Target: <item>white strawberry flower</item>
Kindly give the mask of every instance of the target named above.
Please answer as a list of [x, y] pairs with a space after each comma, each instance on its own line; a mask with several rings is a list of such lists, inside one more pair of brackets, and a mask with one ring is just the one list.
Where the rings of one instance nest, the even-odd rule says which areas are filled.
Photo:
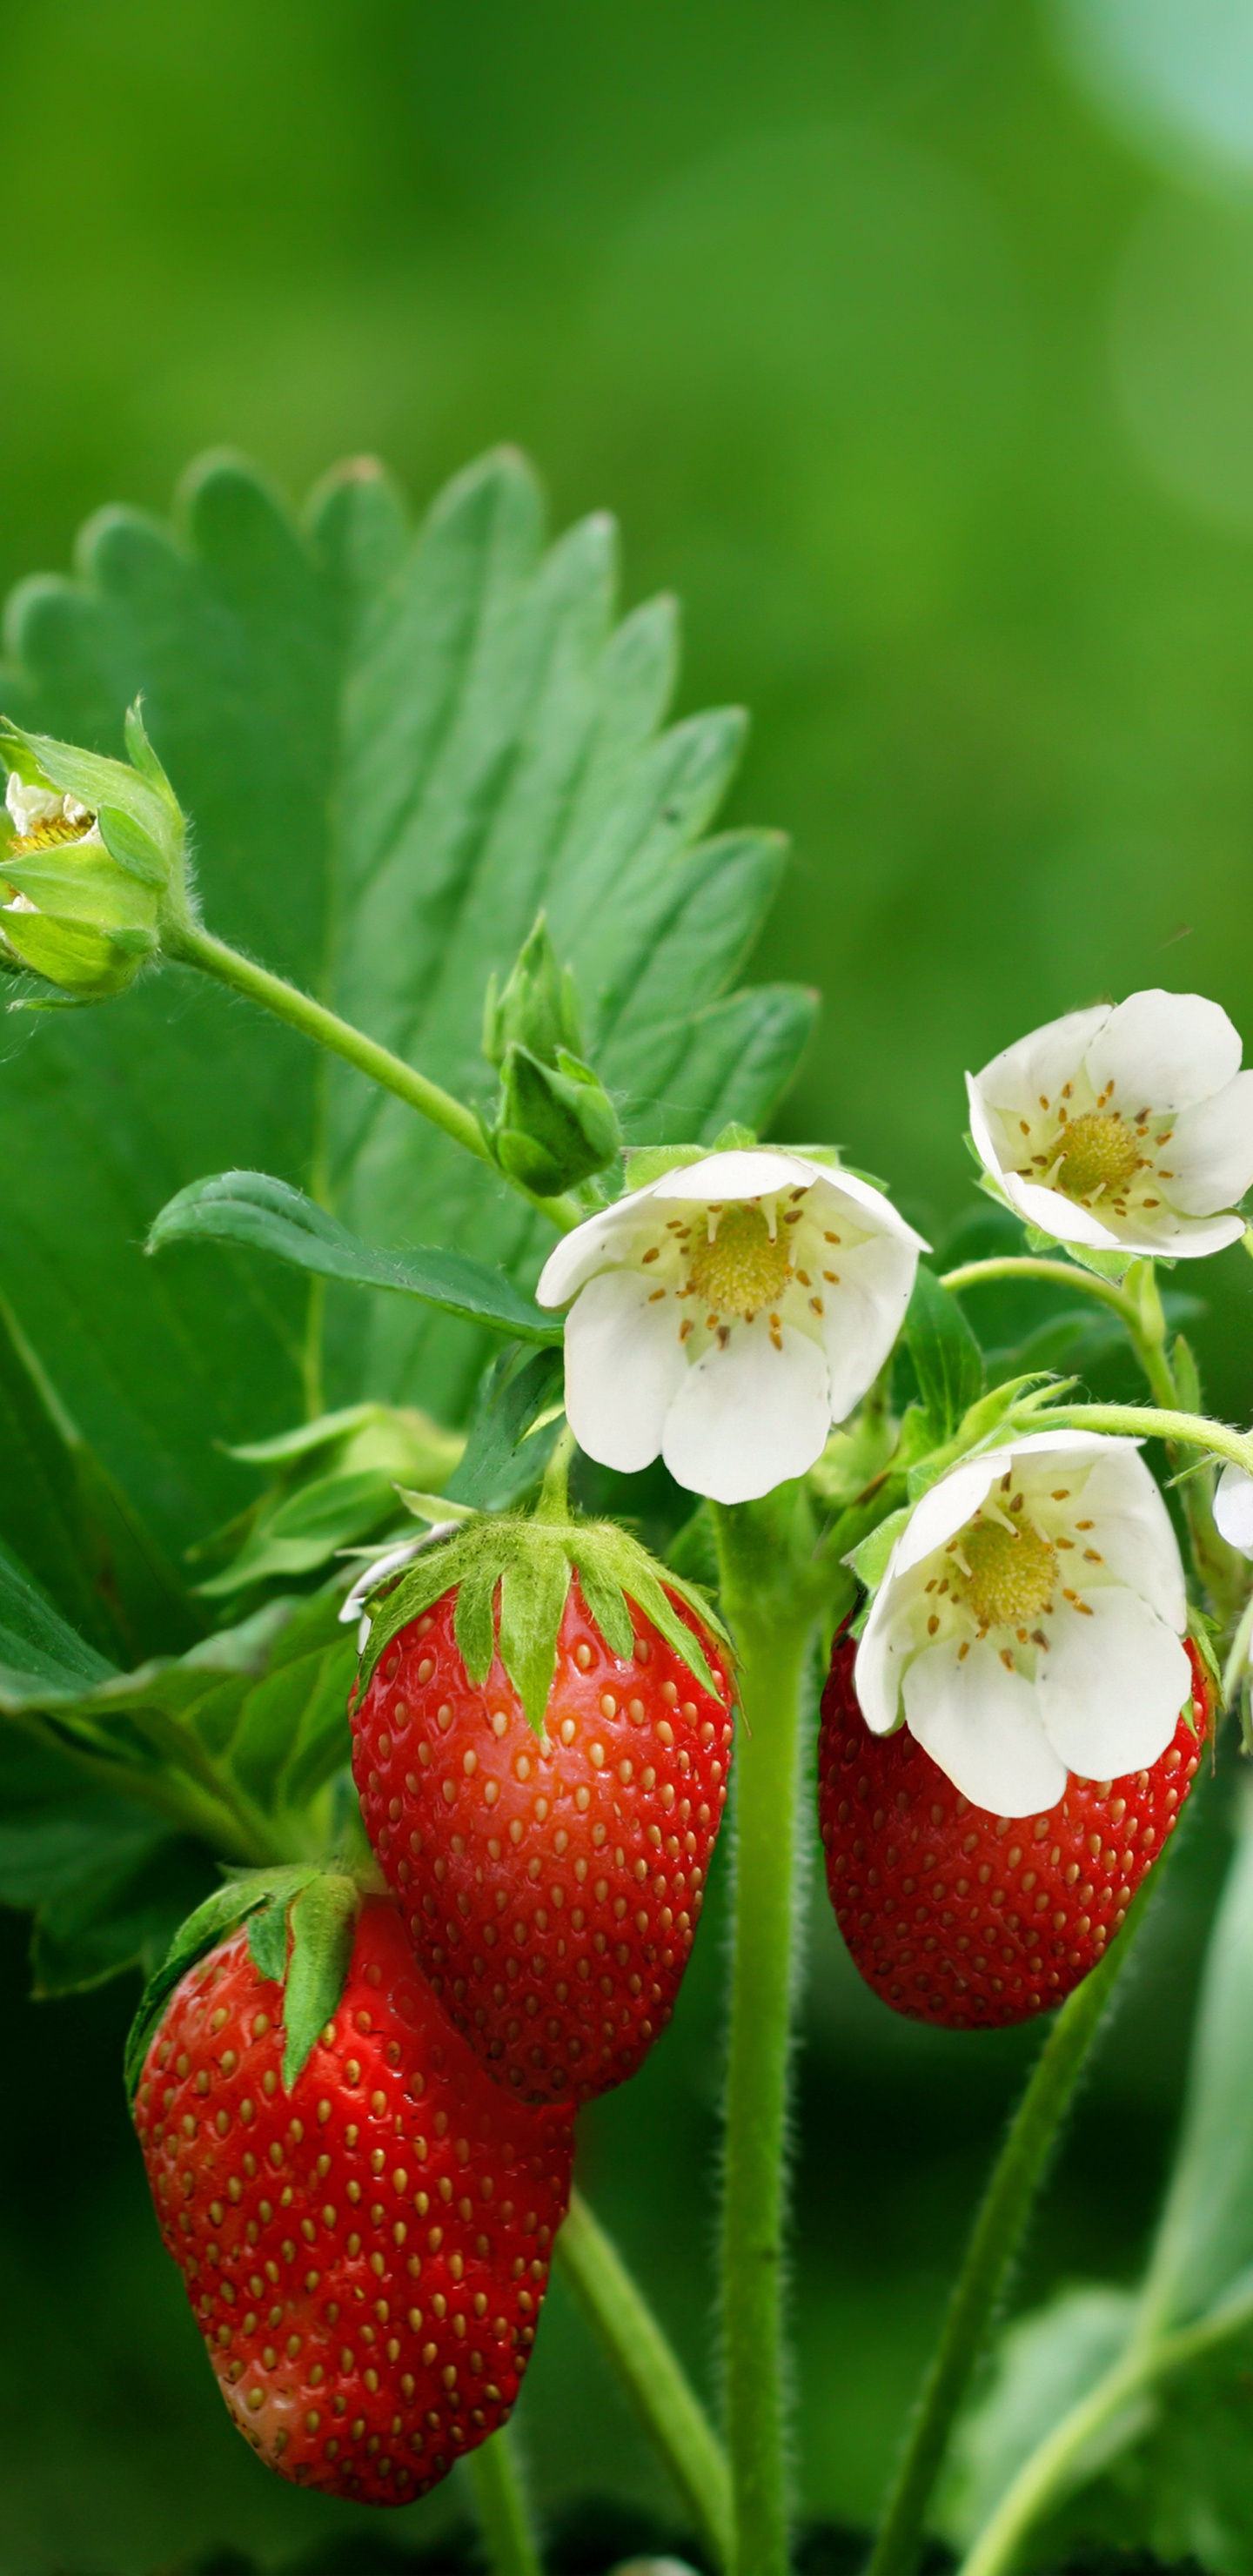
[[1069, 1015], [1034, 1031], [967, 1079], [973, 1142], [999, 1192], [1021, 1217], [1058, 1241], [1146, 1255], [1201, 1256], [1235, 1242], [1245, 1229], [1235, 1206], [1253, 1182], [1253, 1070], [1241, 1071], [1241, 1039], [1225, 1012], [1211, 1000], [1153, 989]]
[[979, 1808], [1013, 1818], [1056, 1806], [1070, 1773], [1101, 1781], [1151, 1767], [1170, 1742], [1193, 1683], [1183, 1639], [1187, 1613], [1181, 1558], [1164, 1502], [1133, 1442], [1056, 1429], [968, 1458], [939, 1480], [916, 1506], [896, 1542], [858, 1649], [854, 1684], [871, 1731], [886, 1735], [903, 1722], [961, 1793]]
[[72, 795], [32, 784], [11, 771], [7, 782], [5, 803], [14, 827], [15, 839], [32, 846], [52, 846], [88, 841], [104, 846], [95, 814]]
[[870, 1183], [800, 1154], [770, 1147], [715, 1151], [632, 1192], [574, 1229], [550, 1255], [535, 1294], [544, 1306], [571, 1304], [565, 1327], [566, 1411], [579, 1446], [598, 1462], [626, 1472], [642, 1469], [660, 1454], [680, 1485], [726, 1504], [751, 1499], [805, 1473], [821, 1453], [833, 1422], [843, 1421], [866, 1392], [893, 1345], [909, 1301], [922, 1240]]

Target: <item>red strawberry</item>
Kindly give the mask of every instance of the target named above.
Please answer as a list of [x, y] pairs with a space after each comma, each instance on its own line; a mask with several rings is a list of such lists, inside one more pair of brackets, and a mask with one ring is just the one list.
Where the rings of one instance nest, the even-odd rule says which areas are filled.
[[340, 1999], [293, 2083], [284, 2089], [284, 2016], [296, 1990], [295, 1954], [286, 1989], [254, 1964], [255, 1929], [243, 1926], [201, 1956], [172, 1989], [144, 2050], [134, 2114], [165, 2243], [181, 2271], [230, 2411], [262, 2458], [286, 2478], [363, 2502], [401, 2505], [424, 2493], [509, 2416], [532, 2344], [555, 2232], [567, 2208], [573, 2147], [568, 2118], [523, 2110], [490, 2084], [429, 1993], [390, 1900], [374, 1897], [362, 1904]]
[[[481, 1680], [468, 1676], [454, 1629], [458, 1599], [450, 1589], [390, 1638], [353, 1718], [354, 1770], [369, 1835], [436, 1993], [493, 2073], [528, 2097], [592, 2096], [634, 2073], [670, 2015], [692, 1942], [725, 1798], [732, 1737], [730, 1686], [707, 1633], [699, 1636], [720, 1695], [704, 1690], [666, 1637], [633, 1601], [623, 1654], [609, 1646], [577, 1579], [568, 1581], [557, 1631], [555, 1667], [538, 1739], [498, 1652]], [[699, 1635], [687, 1603], [667, 1586], [666, 1614]]]
[[831, 1901], [853, 1960], [867, 1983], [901, 2014], [954, 2028], [1013, 2024], [1057, 2004], [1095, 1966], [1174, 1823], [1196, 1771], [1210, 1716], [1210, 1691], [1198, 1653], [1189, 1642], [1194, 1695], [1170, 1745], [1151, 1769], [1101, 1784], [1074, 1776], [1056, 1807], [1034, 1817], [998, 1818], [964, 1799], [905, 1726], [889, 1736], [875, 1736], [864, 1722], [854, 1690], [855, 1643], [839, 1640], [823, 1698], [819, 1753], [819, 1815]]

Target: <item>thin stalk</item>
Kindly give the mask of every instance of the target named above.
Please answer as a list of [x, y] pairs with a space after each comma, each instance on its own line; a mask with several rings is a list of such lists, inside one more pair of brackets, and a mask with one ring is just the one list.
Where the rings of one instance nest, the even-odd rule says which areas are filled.
[[603, 2341], [716, 2566], [726, 2569], [730, 2564], [733, 2544], [730, 2476], [726, 2456], [705, 2411], [663, 2331], [586, 2200], [576, 2191], [556, 2242], [556, 2252], [585, 2311]]
[[1030, 1428], [1067, 1426], [1134, 1438], [1157, 1437], [1169, 1443], [1181, 1443], [1233, 1462], [1253, 1476], [1253, 1437], [1212, 1419], [1168, 1408], [1078, 1403], [1049, 1406], [1046, 1413], [1032, 1417]]
[[[402, 1100], [477, 1159], [496, 1169], [478, 1121], [462, 1102], [322, 1004], [236, 950], [190, 920], [167, 928], [162, 939], [167, 956], [196, 968], [265, 1009]], [[511, 1183], [562, 1231], [570, 1231], [587, 1213], [570, 1197], [542, 1198]]]
[[1042, 1281], [1093, 1297], [1114, 1311], [1133, 1335], [1139, 1330], [1139, 1319], [1134, 1301], [1119, 1284], [1064, 1260], [1032, 1255], [1004, 1255], [968, 1262], [941, 1275], [941, 1285], [956, 1293], [980, 1284], [1009, 1279], [1028, 1279]]
[[736, 1769], [735, 1912], [726, 2100], [722, 2229], [722, 2306], [726, 2431], [734, 2504], [734, 2576], [785, 2576], [789, 2563], [783, 2260], [786, 2211], [786, 2129], [797, 1916], [800, 1717], [813, 1612], [780, 1582], [768, 1507], [715, 1508], [724, 1605], [739, 1657]]
[[1118, 1939], [1058, 2012], [990, 2178], [951, 2297], [940, 2338], [925, 2377], [909, 2439], [893, 2485], [866, 2576], [910, 2576], [920, 2551], [928, 2505], [945, 2455], [952, 2426], [964, 2398], [1049, 2159], [1113, 1987], [1127, 1959], [1143, 1900], [1137, 1900]]
[[1253, 2298], [1245, 2294], [1190, 2325], [1160, 2337], [1134, 2340], [1113, 2367], [1053, 2428], [1012, 2480], [960, 2568], [959, 2576], [1004, 2576], [1032, 2527], [1084, 2479], [1085, 2453], [1123, 2410], [1158, 2382], [1247, 2326], [1253, 2313]]
[[507, 2425], [476, 2449], [465, 2463], [475, 2498], [490, 2576], [542, 2576], [542, 2564], [530, 2527], [524, 2496], [513, 2453], [511, 2433]]

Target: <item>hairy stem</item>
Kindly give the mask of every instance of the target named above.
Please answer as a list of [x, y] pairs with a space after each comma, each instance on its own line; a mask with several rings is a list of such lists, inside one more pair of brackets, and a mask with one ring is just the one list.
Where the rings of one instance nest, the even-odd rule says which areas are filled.
[[722, 1600], [739, 1655], [735, 1825], [735, 1912], [725, 2124], [722, 2279], [726, 2430], [734, 2503], [734, 2576], [785, 2576], [789, 2563], [785, 2412], [786, 2361], [783, 2313], [786, 2204], [786, 2121], [797, 1921], [800, 1716], [814, 1610], [801, 1584], [789, 1592], [769, 1504], [714, 1509], [722, 1574]]
[[909, 2438], [893, 2486], [866, 2576], [910, 2576], [919, 2554], [928, 2506], [944, 2458], [953, 2422], [964, 2398], [1051, 2153], [1114, 1984], [1126, 1961], [1142, 1901], [1138, 1899], [1119, 1938], [1058, 2012], [989, 2181], [950, 2300], [940, 2338], [926, 2374]]
[[511, 2433], [507, 2425], [476, 2449], [465, 2464], [474, 2491], [489, 2576], [542, 2576], [541, 2560], [530, 2527], [524, 2496], [513, 2455]]
[[[176, 961], [193, 966], [285, 1021], [310, 1040], [340, 1058], [434, 1124], [476, 1159], [497, 1170], [476, 1117], [462, 1102], [326, 1007], [189, 920], [168, 928], [163, 935], [164, 952]], [[512, 1183], [563, 1232], [580, 1223], [585, 1212], [570, 1197], [542, 1198]]]
[[556, 2242], [556, 2252], [585, 2311], [600, 2336], [664, 2461], [716, 2566], [727, 2569], [732, 2555], [731, 2485], [726, 2456], [710, 2422], [677, 2357], [611, 2241], [577, 2190]]
[[1119, 1284], [1064, 1260], [1034, 1255], [1003, 1255], [969, 1262], [941, 1275], [941, 1285], [955, 1293], [986, 1282], [1021, 1279], [1041, 1281], [1093, 1297], [1114, 1311], [1133, 1335], [1139, 1331], [1139, 1319], [1135, 1302]]
[[1049, 1406], [1045, 1414], [1031, 1416], [1028, 1428], [1061, 1426], [1135, 1438], [1158, 1437], [1169, 1443], [1180, 1443], [1231, 1461], [1253, 1476], [1253, 1437], [1206, 1417], [1166, 1408], [1080, 1403]]

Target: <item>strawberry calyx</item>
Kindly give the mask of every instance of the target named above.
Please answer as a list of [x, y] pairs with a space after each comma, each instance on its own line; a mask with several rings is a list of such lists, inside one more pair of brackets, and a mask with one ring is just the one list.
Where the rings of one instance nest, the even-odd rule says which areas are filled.
[[190, 1915], [175, 1935], [166, 1957], [147, 1984], [128, 2037], [124, 2063], [127, 2096], [132, 2105], [151, 2041], [173, 1990], [196, 1962], [247, 1921], [249, 1951], [258, 1974], [284, 1987], [282, 2083], [286, 2093], [295, 2085], [323, 2028], [333, 2016], [343, 1995], [365, 1886], [347, 1868], [300, 1863], [233, 1875]]
[[359, 1688], [364, 1691], [384, 1650], [402, 1629], [455, 1589], [454, 1634], [469, 1679], [485, 1683], [497, 1652], [534, 1733], [540, 1738], [556, 1666], [558, 1636], [573, 1576], [577, 1575], [586, 1607], [612, 1653], [626, 1659], [634, 1650], [631, 1605], [657, 1629], [706, 1693], [720, 1695], [698, 1636], [679, 1614], [676, 1598], [725, 1657], [732, 1655], [731, 1642], [705, 1594], [668, 1568], [660, 1568], [637, 1539], [618, 1525], [571, 1516], [562, 1491], [547, 1487], [534, 1517], [479, 1515], [434, 1545], [365, 1599], [369, 1631], [361, 1662]]

